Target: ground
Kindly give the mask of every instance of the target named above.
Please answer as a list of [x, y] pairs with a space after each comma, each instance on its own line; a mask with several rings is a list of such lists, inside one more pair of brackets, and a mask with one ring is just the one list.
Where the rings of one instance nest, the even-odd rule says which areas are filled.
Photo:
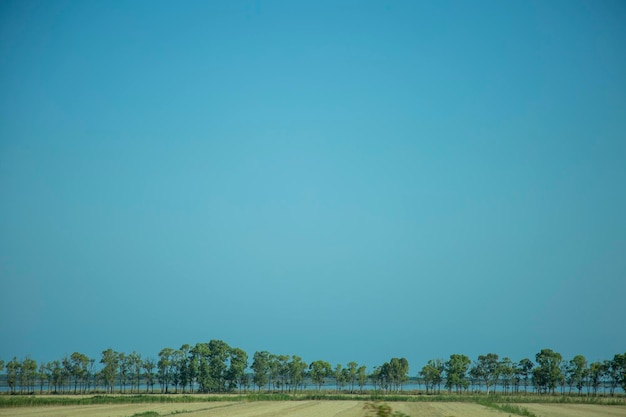
[[[149, 404], [90, 405], [78, 406], [57, 406], [6, 408], [0, 409], [0, 416], [29, 417], [76, 417], [88, 415], [95, 417], [128, 417], [153, 410], [161, 415], [175, 415], [195, 417], [330, 417], [364, 417], [363, 401], [337, 401], [277, 401], [241, 402], [209, 402]], [[400, 411], [412, 417], [487, 417], [508, 416], [508, 414], [473, 403], [447, 402], [389, 402], [394, 411]], [[575, 404], [519, 404], [540, 417], [626, 417], [626, 406], [614, 406]]]

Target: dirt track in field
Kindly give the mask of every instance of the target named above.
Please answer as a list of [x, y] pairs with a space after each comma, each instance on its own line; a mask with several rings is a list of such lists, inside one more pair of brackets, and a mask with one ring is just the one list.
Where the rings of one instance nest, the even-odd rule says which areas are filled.
[[[364, 402], [360, 401], [261, 401], [259, 402], [207, 402], [155, 404], [86, 405], [82, 406], [59, 406], [8, 408], [0, 409], [0, 416], [31, 417], [76, 417], [83, 416], [106, 417], [129, 417], [135, 414], [153, 410], [163, 416], [169, 415], [218, 417], [365, 417]], [[419, 402], [389, 402], [392, 409], [414, 417], [506, 417], [508, 414], [473, 403]], [[611, 406], [576, 404], [519, 404], [540, 417], [626, 417], [626, 406]]]

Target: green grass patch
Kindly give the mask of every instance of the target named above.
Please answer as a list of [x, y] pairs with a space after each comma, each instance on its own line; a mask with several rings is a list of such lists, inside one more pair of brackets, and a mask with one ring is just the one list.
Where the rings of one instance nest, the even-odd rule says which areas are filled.
[[245, 396], [208, 396], [200, 395], [194, 396], [190, 395], [178, 396], [156, 395], [99, 395], [88, 397], [70, 397], [72, 396], [49, 397], [2, 395], [0, 398], [0, 408], [43, 406], [61, 406], [84, 405], [121, 404], [140, 404], [163, 403], [180, 403], [241, 401], [246, 400]]
[[[58, 406], [112, 404], [190, 403], [207, 402], [301, 401], [306, 400], [325, 401], [342, 400], [365, 401], [405, 402], [461, 402], [485, 404], [495, 404], [501, 407], [509, 405], [531, 403], [559, 403], [613, 405], [626, 405], [626, 396], [622, 395], [614, 397], [563, 396], [543, 395], [459, 394], [432, 394], [428, 395], [403, 393], [391, 394], [386, 394], [379, 392], [368, 392], [361, 394], [338, 393], [331, 391], [307, 391], [296, 393], [260, 393], [209, 395], [200, 394], [172, 395], [150, 394], [133, 395], [125, 394], [82, 396], [62, 395], [56, 396], [16, 395], [0, 394], [0, 408], [42, 406]], [[512, 412], [519, 415], [527, 415]]]

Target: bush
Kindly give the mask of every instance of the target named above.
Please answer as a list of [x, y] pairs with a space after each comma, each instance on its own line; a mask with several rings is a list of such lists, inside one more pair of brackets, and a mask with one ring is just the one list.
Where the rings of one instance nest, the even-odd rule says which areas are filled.
[[408, 417], [407, 415], [397, 411], [394, 413], [391, 407], [385, 403], [377, 401], [375, 402], [365, 402], [364, 408], [367, 412], [366, 416], [385, 417]]

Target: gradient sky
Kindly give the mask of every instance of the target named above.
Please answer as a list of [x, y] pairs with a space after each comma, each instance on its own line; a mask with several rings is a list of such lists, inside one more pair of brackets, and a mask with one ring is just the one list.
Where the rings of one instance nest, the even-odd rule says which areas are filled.
[[16, 356], [48, 361], [79, 351], [97, 359], [106, 348], [156, 357], [161, 348], [221, 339], [252, 354], [256, 349], [342, 364], [353, 360], [371, 367], [395, 357], [407, 357], [413, 377], [427, 360], [461, 352], [471, 357], [490, 352], [518, 360], [550, 347], [569, 359], [578, 353], [599, 361], [626, 350], [626, 301], [626, 3], [619, 1], [283, 1], [97, 1], [21, 1], [0, 1], [0, 359]]

